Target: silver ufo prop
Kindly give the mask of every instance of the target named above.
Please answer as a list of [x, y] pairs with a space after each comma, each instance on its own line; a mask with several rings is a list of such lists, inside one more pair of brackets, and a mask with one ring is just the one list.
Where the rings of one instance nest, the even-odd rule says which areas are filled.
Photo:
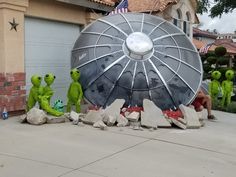
[[142, 106], [143, 99], [149, 99], [162, 109], [176, 108], [181, 104], [189, 104], [194, 98], [201, 84], [202, 76], [202, 66], [199, 54], [189, 39], [182, 31], [172, 24], [158, 17], [146, 14], [136, 13], [126, 13], [107, 16], [99, 19], [84, 29], [76, 42], [72, 51], [72, 59], [71, 57], [72, 68], [78, 68], [81, 72], [81, 77], [80, 81], [84, 91], [84, 95], [92, 104], [105, 107], [110, 104], [116, 99], [126, 99], [125, 106]]

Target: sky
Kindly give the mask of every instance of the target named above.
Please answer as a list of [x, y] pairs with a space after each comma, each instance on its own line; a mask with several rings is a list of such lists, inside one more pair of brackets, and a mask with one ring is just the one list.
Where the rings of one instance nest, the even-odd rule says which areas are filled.
[[204, 24], [200, 27], [199, 28], [204, 30], [208, 29], [212, 31], [212, 30], [216, 29], [218, 33], [234, 33], [234, 32], [236, 29], [236, 11], [235, 9], [232, 13], [224, 14], [220, 17], [222, 18], [216, 17], [218, 18], [213, 18], [213, 19], [208, 16], [208, 14], [204, 13], [206, 14], [200, 15], [198, 13], [198, 16], [200, 23]]

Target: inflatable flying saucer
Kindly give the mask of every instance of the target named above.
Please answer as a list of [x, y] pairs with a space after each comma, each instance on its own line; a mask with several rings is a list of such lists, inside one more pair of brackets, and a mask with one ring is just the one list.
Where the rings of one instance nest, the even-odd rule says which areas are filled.
[[199, 54], [185, 33], [172, 24], [158, 17], [146, 14], [136, 13], [126, 13], [107, 16], [99, 19], [88, 26], [82, 31], [73, 48], [71, 62], [73, 68], [78, 68], [81, 72], [81, 77], [80, 81], [82, 85], [86, 99], [95, 105], [105, 107], [110, 104], [116, 99], [126, 99], [125, 106], [142, 106], [143, 99], [149, 99], [162, 109], [176, 108], [181, 104], [187, 105], [194, 99], [201, 84], [202, 76], [202, 66]]

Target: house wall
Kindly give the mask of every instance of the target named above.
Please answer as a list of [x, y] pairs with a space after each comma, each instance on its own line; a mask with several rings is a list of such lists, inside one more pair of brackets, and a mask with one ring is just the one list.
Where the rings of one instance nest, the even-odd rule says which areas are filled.
[[[197, 20], [195, 18], [195, 12], [196, 14], [195, 8], [192, 3], [191, 1], [181, 0], [175, 5], [173, 5], [171, 9], [168, 9], [171, 17], [173, 18], [177, 18], [177, 10], [179, 9], [181, 13], [181, 20], [180, 18], [181, 25], [181, 29], [183, 29], [183, 22], [185, 21], [189, 22], [190, 32], [189, 30], [190, 34], [189, 35], [190, 39], [192, 39], [193, 33], [193, 25]], [[187, 20], [187, 15], [185, 14], [189, 13], [190, 19], [190, 21]], [[174, 19], [170, 19], [171, 22]]]
[[25, 15], [28, 16], [37, 17], [52, 20], [57, 20], [63, 22], [73, 23], [78, 24], [86, 24], [86, 13], [85, 8], [78, 6], [70, 5], [63, 3], [57, 2], [53, 0], [30, 0], [29, 3], [29, 8], [26, 9]]
[[201, 41], [203, 41], [207, 44], [214, 43], [215, 41], [216, 40], [211, 38], [205, 37], [194, 37], [197, 39]]
[[[24, 61], [24, 13], [28, 5], [28, 0], [22, 0], [20, 1], [16, 0], [0, 0], [0, 27], [1, 25], [0, 34], [0, 68], [0, 113], [5, 106], [9, 110], [19, 110], [24, 109], [25, 101], [25, 90], [24, 86], [25, 84]], [[15, 29], [11, 29], [11, 24], [8, 22], [13, 22], [13, 18], [18, 25], [15, 32]]]
[[[97, 17], [90, 13], [87, 13], [85, 8], [81, 7], [58, 2], [53, 0], [0, 0], [0, 44], [0, 113], [5, 106], [8, 111], [24, 110], [26, 104], [25, 75], [24, 57], [25, 45], [24, 26], [25, 16], [54, 20], [64, 22], [72, 23], [76, 24], [85, 25], [93, 20], [97, 18]], [[11, 31], [11, 26], [9, 22], [13, 22], [13, 18], [18, 25], [16, 32], [13, 28]]]

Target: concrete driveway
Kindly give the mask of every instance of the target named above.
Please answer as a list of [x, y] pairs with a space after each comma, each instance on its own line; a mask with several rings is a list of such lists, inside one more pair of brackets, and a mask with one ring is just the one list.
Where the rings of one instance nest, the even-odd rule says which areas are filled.
[[214, 112], [218, 120], [214, 122], [206, 120], [206, 124], [203, 128], [195, 130], [180, 130], [175, 128], [167, 129], [160, 129], [153, 131], [146, 129], [142, 131], [137, 131], [133, 130], [128, 127], [123, 128], [111, 127], [106, 131], [99, 130], [87, 125], [83, 127], [69, 123], [57, 124], [47, 124], [40, 126], [35, 126], [27, 124], [20, 124], [17, 117], [11, 118], [7, 120], [0, 120], [0, 177], [106, 177], [208, 177], [236, 177], [236, 114], [231, 114], [219, 112]]

